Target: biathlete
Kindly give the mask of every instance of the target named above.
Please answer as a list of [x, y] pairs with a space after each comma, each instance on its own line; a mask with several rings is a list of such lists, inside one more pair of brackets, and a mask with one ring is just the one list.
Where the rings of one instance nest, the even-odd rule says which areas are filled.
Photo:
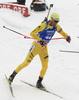
[[18, 66], [13, 72], [8, 79], [9, 84], [10, 84], [12, 83], [14, 78], [17, 74], [18, 73], [24, 68], [30, 64], [34, 57], [38, 54], [40, 58], [42, 66], [42, 69], [41, 69], [39, 77], [36, 84], [36, 87], [40, 88], [44, 88], [43, 84], [42, 86], [42, 81], [46, 73], [48, 67], [48, 63], [49, 57], [48, 52], [47, 45], [50, 41], [54, 35], [56, 31], [64, 37], [69, 44], [71, 40], [71, 38], [68, 34], [63, 31], [61, 27], [58, 23], [60, 21], [59, 16], [59, 14], [57, 13], [53, 13], [50, 15], [50, 19], [49, 21], [45, 21], [43, 22], [33, 30], [30, 34], [35, 40], [34, 41], [32, 44], [32, 45], [23, 63]]

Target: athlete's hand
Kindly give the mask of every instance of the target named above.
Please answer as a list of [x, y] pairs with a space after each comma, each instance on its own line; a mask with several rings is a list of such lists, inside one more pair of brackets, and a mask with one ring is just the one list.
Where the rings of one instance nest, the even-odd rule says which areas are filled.
[[68, 36], [67, 35], [66, 40], [69, 44], [71, 42], [71, 38], [72, 37]]
[[40, 44], [43, 46], [46, 46], [46, 44], [44, 40], [40, 40]]

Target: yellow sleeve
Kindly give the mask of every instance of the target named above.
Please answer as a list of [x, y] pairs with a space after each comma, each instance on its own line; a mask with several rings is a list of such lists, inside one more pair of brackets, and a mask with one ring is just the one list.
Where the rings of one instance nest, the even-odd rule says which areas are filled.
[[30, 34], [33, 38], [39, 41], [42, 39], [37, 36], [38, 31], [39, 32], [42, 32], [45, 28], [46, 26], [46, 22], [45, 22], [43, 23], [42, 23], [33, 30]]
[[68, 34], [64, 32], [59, 24], [57, 24], [57, 32], [62, 35], [62, 36], [66, 38], [68, 35]]

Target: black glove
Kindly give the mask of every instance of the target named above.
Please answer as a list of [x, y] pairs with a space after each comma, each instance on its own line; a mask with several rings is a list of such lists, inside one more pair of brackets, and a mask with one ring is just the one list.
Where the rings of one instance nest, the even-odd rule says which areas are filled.
[[46, 44], [44, 40], [41, 40], [39, 41], [42, 46], [46, 46]]
[[68, 36], [67, 35], [66, 40], [69, 44], [71, 42], [71, 38], [72, 37]]

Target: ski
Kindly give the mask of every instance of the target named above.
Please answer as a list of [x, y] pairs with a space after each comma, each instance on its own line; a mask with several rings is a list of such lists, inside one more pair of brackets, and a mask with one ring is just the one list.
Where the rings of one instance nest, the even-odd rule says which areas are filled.
[[9, 84], [7, 76], [5, 74], [5, 77], [8, 83], [11, 94], [15, 99], [15, 97], [13, 93], [12, 85]]
[[79, 53], [79, 51], [70, 51], [64, 50], [60, 50], [60, 52], [64, 52], [73, 53]]
[[22, 80], [21, 81], [21, 82], [26, 84], [30, 86], [41, 90], [45, 92], [49, 93], [58, 97], [64, 99], [63, 97], [56, 94], [45, 89], [46, 88], [42, 89], [37, 87], [36, 86], [29, 83]]

